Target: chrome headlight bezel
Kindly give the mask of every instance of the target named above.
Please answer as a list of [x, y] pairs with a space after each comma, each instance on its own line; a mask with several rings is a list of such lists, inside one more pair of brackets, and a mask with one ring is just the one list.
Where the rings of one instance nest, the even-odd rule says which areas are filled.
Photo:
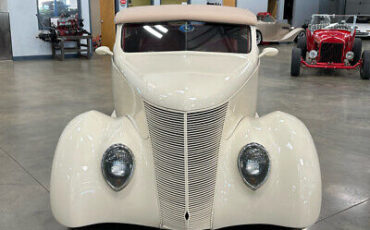
[[[237, 160], [237, 165], [241, 178], [242, 176], [243, 181], [250, 189], [255, 190], [256, 190], [262, 186], [267, 180], [269, 176], [271, 169], [271, 162], [270, 157], [268, 152], [264, 147], [263, 145], [253, 142], [243, 146], [243, 147], [240, 151]], [[265, 174], [262, 180], [257, 184], [252, 184], [245, 176], [242, 169], [242, 160], [241, 158], [249, 151], [254, 150], [252, 149], [257, 149], [264, 155], [265, 159], [267, 162], [267, 166]]]
[[[117, 192], [120, 191], [127, 186], [131, 179], [134, 173], [135, 165], [135, 160], [134, 156], [132, 152], [126, 145], [122, 144], [112, 144], [104, 153], [101, 162], [101, 169], [103, 177], [106, 182], [113, 190]], [[129, 175], [125, 178], [115, 178], [118, 180], [122, 180], [120, 184], [118, 185], [113, 184], [111, 180], [111, 176], [119, 177], [115, 175], [107, 175], [106, 169], [106, 165], [105, 165], [107, 157], [118, 157], [117, 154], [122, 154], [123, 152], [127, 154], [129, 156], [132, 166], [129, 170]]]
[[350, 51], [349, 50], [346, 54], [346, 56], [345, 56], [347, 60], [351, 60], [350, 61], [354, 59], [354, 52]]
[[318, 53], [316, 50], [311, 50], [309, 53], [309, 58], [311, 59], [315, 59], [317, 57]]

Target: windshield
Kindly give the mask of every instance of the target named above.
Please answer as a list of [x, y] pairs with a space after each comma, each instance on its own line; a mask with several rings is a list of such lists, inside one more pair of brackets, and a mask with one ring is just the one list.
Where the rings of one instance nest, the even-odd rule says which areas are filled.
[[309, 26], [310, 31], [313, 32], [317, 30], [345, 30], [351, 32], [352, 34], [355, 28], [356, 18], [356, 16], [354, 15], [337, 15], [317, 14], [313, 14], [312, 17], [311, 23]]
[[239, 53], [248, 53], [251, 47], [250, 30], [249, 26], [245, 25], [224, 24], [192, 21], [172, 21], [170, 22], [146, 23], [134, 23], [124, 24], [122, 31], [122, 47], [125, 52], [146, 52], [181, 51], [193, 51], [216, 52]]

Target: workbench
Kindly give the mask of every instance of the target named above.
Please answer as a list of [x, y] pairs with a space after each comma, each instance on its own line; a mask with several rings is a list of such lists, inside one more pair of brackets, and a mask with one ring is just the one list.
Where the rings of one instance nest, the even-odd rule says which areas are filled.
[[[65, 54], [68, 53], [77, 53], [79, 57], [80, 56], [83, 56], [89, 59], [91, 58], [92, 54], [92, 36], [90, 35], [81, 35], [79, 36], [57, 36], [57, 37], [56, 41], [52, 42], [52, 52], [53, 58], [57, 58], [60, 60], [64, 60]], [[73, 43], [76, 45], [74, 46], [66, 46], [67, 43]], [[82, 40], [86, 40], [86, 43], [81, 43]], [[57, 54], [58, 52], [59, 50], [59, 54]]]

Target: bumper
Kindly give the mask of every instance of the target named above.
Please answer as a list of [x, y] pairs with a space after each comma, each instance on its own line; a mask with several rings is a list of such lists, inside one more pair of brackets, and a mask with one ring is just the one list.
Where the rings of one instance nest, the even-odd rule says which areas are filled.
[[301, 60], [301, 64], [302, 64], [306, 67], [311, 68], [315, 68], [332, 69], [355, 69], [361, 66], [361, 61], [360, 61], [354, 65], [346, 65], [343, 63], [323, 63], [319, 62], [315, 64], [310, 64], [303, 60]]
[[[292, 227], [303, 227], [313, 224], [319, 216], [321, 201], [321, 177], [318, 159], [312, 139], [306, 127], [296, 118], [282, 112], [275, 112], [260, 118], [246, 118], [240, 122], [231, 136], [226, 139], [222, 139], [219, 155], [213, 214], [210, 224], [210, 228], [218, 228], [235, 225], [258, 224], [268, 224]], [[155, 227], [162, 227], [158, 203], [154, 165], [151, 149], [150, 139], [143, 139], [138, 133], [134, 125], [127, 117], [113, 118], [97, 112], [93, 111], [81, 115], [72, 120], [65, 129], [59, 141], [55, 155], [52, 169], [50, 195], [53, 214], [60, 223], [69, 227], [76, 227], [99, 223], [111, 222], [143, 225]], [[121, 192], [113, 192], [101, 176], [100, 162], [104, 152], [111, 144], [122, 143], [128, 146], [135, 156], [136, 166], [134, 174], [129, 184]], [[265, 146], [269, 153], [271, 160], [271, 171], [269, 177], [264, 185], [256, 191], [250, 190], [243, 182], [239, 174], [236, 161], [238, 153], [243, 146], [251, 142], [257, 142]]]

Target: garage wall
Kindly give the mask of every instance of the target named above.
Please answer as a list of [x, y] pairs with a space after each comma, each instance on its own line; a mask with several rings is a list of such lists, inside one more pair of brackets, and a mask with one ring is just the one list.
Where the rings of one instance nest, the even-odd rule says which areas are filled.
[[294, 3], [293, 12], [292, 25], [296, 27], [301, 26], [304, 24], [306, 19], [309, 20], [311, 19], [311, 15], [319, 12], [319, 0], [295, 0]]
[[[39, 34], [38, 22], [36, 17], [37, 11], [37, 7], [36, 0], [8, 0], [8, 7], [10, 19], [11, 32], [12, 42], [13, 56], [15, 60], [21, 58], [30, 57], [28, 58], [51, 56], [51, 50], [50, 43], [45, 42], [35, 37]], [[90, 25], [89, 0], [81, 0], [81, 16], [84, 20], [84, 28], [88, 31], [90, 31]]]
[[345, 6], [343, 6], [344, 10], [345, 10], [345, 14], [370, 14], [370, 0], [343, 0], [346, 1]]
[[[244, 8], [248, 9], [255, 13], [268, 11], [267, 10], [268, 0], [257, 0], [259, 1], [253, 0], [237, 0], [236, 5], [237, 3], [237, 7]], [[207, 4], [207, 0], [190, 0], [190, 4]], [[160, 0], [153, 0], [153, 4], [156, 5], [160, 5]], [[119, 6], [119, 10], [120, 10], [126, 7], [122, 7], [119, 3], [119, 0], [116, 0], [116, 1]], [[221, 1], [219, 0], [212, 0], [215, 2]]]
[[[345, 3], [346, 5], [346, 0], [321, 0], [319, 6], [319, 12], [323, 14], [344, 14]], [[349, 1], [347, 0], [347, 1], [348, 3]]]
[[253, 0], [237, 0], [237, 7], [242, 8], [248, 9], [254, 13], [256, 14], [260, 12], [266, 12], [268, 8], [268, 0], [257, 0], [259, 1]]
[[191, 4], [207, 4], [207, 0], [191, 0]]
[[8, 12], [7, 0], [0, 0], [0, 12]]

